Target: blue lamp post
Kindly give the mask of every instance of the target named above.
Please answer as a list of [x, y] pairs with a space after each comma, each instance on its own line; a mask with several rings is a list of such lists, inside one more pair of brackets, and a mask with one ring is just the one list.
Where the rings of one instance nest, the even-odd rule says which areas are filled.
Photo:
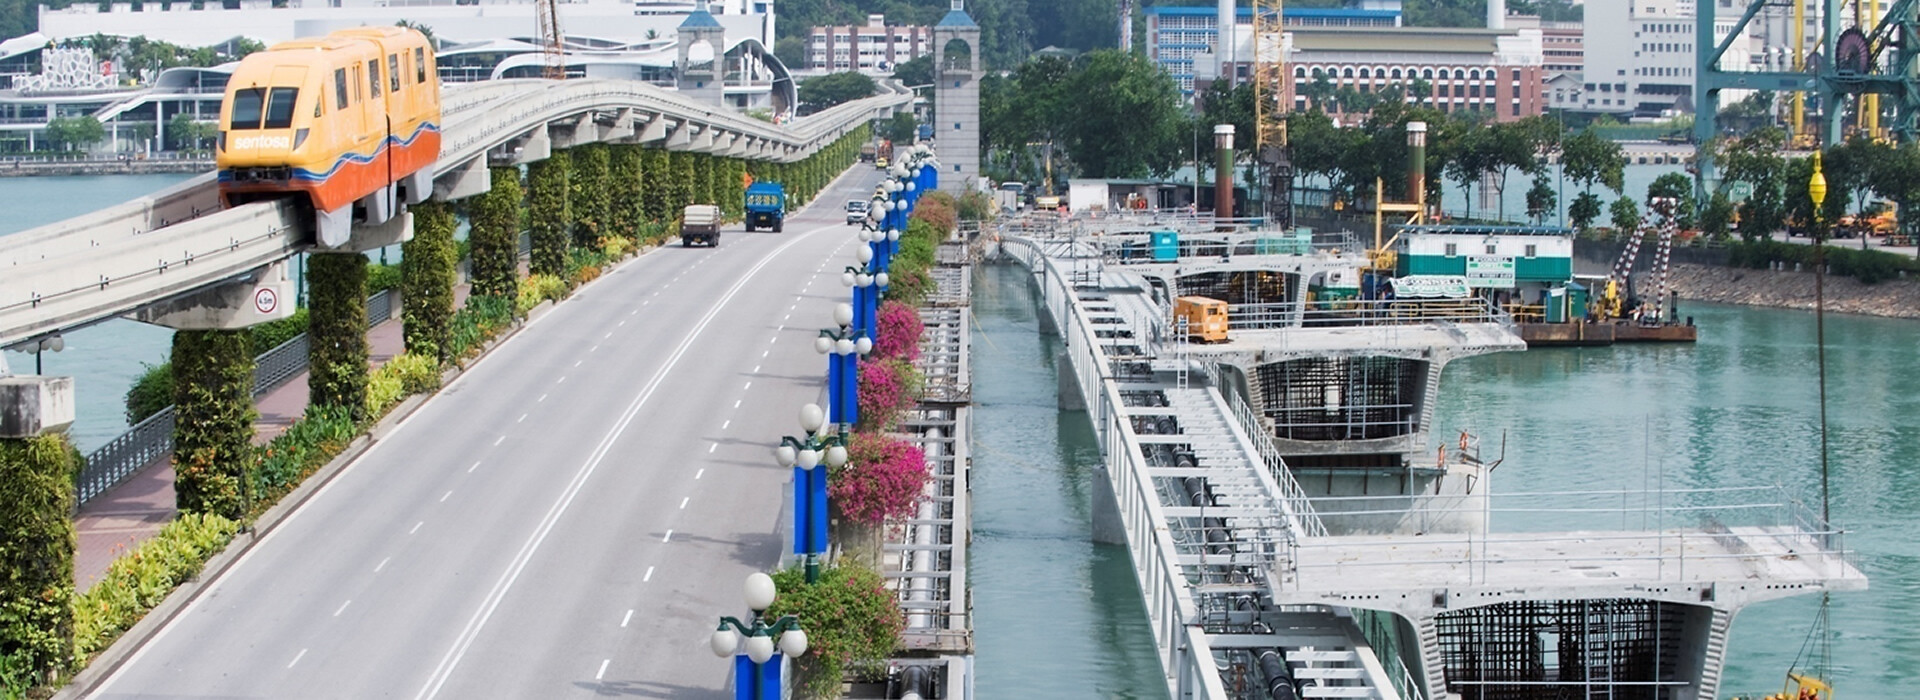
[[800, 425], [805, 431], [804, 437], [783, 436], [780, 446], [775, 451], [777, 461], [783, 466], [792, 468], [794, 488], [794, 553], [804, 558], [806, 582], [813, 583], [818, 579], [818, 556], [828, 550], [828, 516], [829, 510], [827, 484], [829, 471], [845, 465], [849, 459], [844, 436], [828, 433], [825, 412], [816, 404], [807, 404], [800, 409]]
[[[834, 320], [838, 329], [823, 329], [815, 341], [815, 350], [828, 357], [828, 422], [846, 429], [858, 420], [857, 388], [858, 358], [870, 352], [873, 344], [865, 329], [855, 325], [856, 307], [852, 304], [836, 304]], [[842, 279], [856, 285], [863, 280], [849, 268]], [[863, 287], [855, 286], [856, 300]]]
[[763, 618], [763, 614], [774, 602], [777, 592], [774, 582], [766, 573], [755, 572], [748, 577], [745, 587], [745, 599], [752, 614], [747, 622], [728, 616], [722, 616], [717, 629], [710, 638], [711, 650], [722, 659], [732, 655], [735, 660], [734, 700], [781, 700], [783, 694], [781, 673], [783, 660], [780, 656], [796, 657], [806, 653], [809, 641], [796, 616], [788, 615], [770, 622]]

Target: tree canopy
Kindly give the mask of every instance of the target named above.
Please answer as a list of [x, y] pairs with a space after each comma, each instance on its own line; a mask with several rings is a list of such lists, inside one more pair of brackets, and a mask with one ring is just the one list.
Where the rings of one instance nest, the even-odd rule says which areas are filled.
[[1056, 178], [1072, 172], [1091, 177], [1134, 177], [1168, 173], [1182, 162], [1193, 125], [1181, 106], [1178, 90], [1171, 78], [1142, 55], [1102, 49], [1071, 59], [1043, 57], [1023, 63], [1008, 77], [991, 76], [982, 83], [982, 127], [984, 146], [1002, 163], [1012, 163], [1015, 177], [1040, 174], [1030, 170], [1035, 159], [1050, 149]]
[[808, 79], [799, 85], [798, 97], [802, 105], [802, 111], [811, 113], [850, 101], [872, 96], [878, 87], [872, 77], [858, 72], [849, 71], [824, 75]]

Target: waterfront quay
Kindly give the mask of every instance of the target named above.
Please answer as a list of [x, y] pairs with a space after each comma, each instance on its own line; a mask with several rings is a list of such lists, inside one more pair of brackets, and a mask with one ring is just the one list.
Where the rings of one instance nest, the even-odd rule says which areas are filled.
[[[1096, 219], [1018, 218], [1006, 221], [980, 243], [982, 253], [1025, 267], [1044, 301], [1042, 328], [1062, 339], [1060, 405], [1088, 412], [1103, 460], [1094, 492], [1094, 538], [1127, 546], [1172, 697], [1273, 697], [1286, 685], [1300, 697], [1437, 698], [1495, 693], [1507, 698], [1656, 692], [1666, 697], [1716, 698], [1733, 615], [1750, 603], [1810, 593], [1862, 590], [1867, 583], [1839, 532], [1797, 501], [1769, 486], [1519, 493], [1494, 488], [1493, 476], [1527, 472], [1477, 435], [1444, 433], [1431, 426], [1441, 373], [1452, 360], [1525, 348], [1511, 317], [1484, 301], [1356, 300], [1317, 303], [1305, 292], [1335, 276], [1357, 274], [1369, 261], [1348, 238], [1261, 230], [1247, 223], [1181, 215], [1149, 214]], [[1200, 294], [1227, 304], [1226, 342], [1195, 343], [1173, 302]], [[1496, 528], [1509, 513], [1534, 513], [1533, 527], [1521, 532]]]

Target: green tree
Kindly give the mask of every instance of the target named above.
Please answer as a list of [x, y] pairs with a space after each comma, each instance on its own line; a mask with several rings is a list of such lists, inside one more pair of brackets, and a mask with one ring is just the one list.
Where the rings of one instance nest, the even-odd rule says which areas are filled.
[[457, 221], [450, 203], [429, 200], [413, 207], [415, 231], [413, 239], [403, 245], [402, 278], [403, 325], [405, 348], [408, 353], [434, 358], [443, 363], [450, 360], [448, 338], [453, 307], [453, 291], [458, 252], [453, 236]]
[[933, 84], [934, 76], [932, 64], [932, 57], [930, 53], [910, 60], [898, 63], [895, 67], [893, 73], [893, 78], [907, 86], [919, 86]]
[[195, 120], [192, 115], [182, 112], [167, 120], [165, 132], [167, 139], [166, 147], [171, 150], [186, 151], [199, 151], [206, 147], [210, 139], [217, 135], [218, 129], [214, 124]]
[[[1784, 196], [1788, 167], [1782, 152], [1786, 145], [1786, 132], [1771, 126], [1763, 126], [1734, 139], [1721, 142], [1721, 161], [1725, 167], [1723, 177], [1725, 182], [1745, 182], [1751, 186], [1752, 192], [1739, 207], [1741, 236], [1750, 240], [1767, 236], [1784, 224], [1787, 213], [1787, 200]], [[1828, 200], [1835, 211], [1846, 211], [1847, 188], [1834, 188]]]
[[517, 246], [520, 229], [522, 192], [518, 167], [495, 167], [490, 169], [491, 187], [488, 192], [475, 196], [470, 206], [472, 265], [472, 291], [474, 295], [491, 296], [512, 300], [518, 292], [517, 271]]
[[570, 242], [570, 227], [572, 217], [570, 183], [571, 159], [567, 151], [556, 151], [547, 159], [528, 165], [527, 181], [531, 251], [529, 269], [531, 273], [565, 277], [567, 252]]
[[175, 332], [171, 362], [174, 374], [174, 404], [176, 408], [173, 460], [175, 472], [176, 505], [181, 512], [218, 514], [235, 520], [243, 516], [247, 506], [244, 482], [250, 457], [254, 421], [257, 415], [252, 398], [253, 361], [249, 336], [245, 330], [184, 330]]
[[1625, 157], [1619, 145], [1599, 135], [1590, 128], [1563, 139], [1561, 146], [1562, 162], [1566, 176], [1581, 184], [1584, 192], [1591, 193], [1594, 183], [1600, 183], [1619, 195], [1624, 187], [1624, 175]]
[[1682, 173], [1669, 172], [1661, 175], [1650, 184], [1646, 195], [1647, 211], [1655, 211], [1654, 203], [1656, 199], [1673, 199], [1677, 205], [1674, 213], [1677, 226], [1682, 229], [1692, 229], [1696, 227], [1696, 203], [1691, 179]]
[[1641, 220], [1640, 211], [1632, 198], [1619, 197], [1609, 207], [1610, 218], [1614, 228], [1619, 234], [1630, 234], [1639, 227]]
[[1548, 214], [1553, 211], [1557, 204], [1557, 194], [1547, 173], [1543, 170], [1535, 173], [1531, 187], [1526, 194], [1527, 213], [1536, 225], [1540, 225]]
[[910, 144], [915, 142], [917, 125], [915, 118], [910, 112], [901, 111], [895, 113], [887, 125], [886, 138], [897, 144]]
[[1724, 191], [1715, 191], [1710, 198], [1707, 206], [1701, 214], [1701, 228], [1713, 241], [1723, 241], [1728, 238], [1729, 226], [1734, 210], [1733, 203]]
[[1312, 81], [1299, 88], [1300, 94], [1309, 100], [1311, 109], [1317, 111], [1329, 111], [1332, 100], [1337, 90], [1322, 69], [1314, 68], [1312, 76]]
[[366, 299], [367, 258], [359, 252], [315, 253], [309, 256], [310, 315], [309, 334], [311, 344], [309, 385], [312, 405], [348, 409], [357, 421], [367, 418], [365, 397], [368, 378], [368, 361]]
[[[806, 39], [796, 36], [789, 36], [776, 39], [774, 47], [774, 56], [790, 69], [804, 69], [809, 67], [806, 57]], [[784, 3], [780, 11], [785, 12]], [[784, 28], [784, 24], [778, 26]]]
[[[1179, 92], [1171, 77], [1142, 55], [1106, 49], [1083, 55], [1072, 79], [1070, 92], [1079, 96], [1072, 121], [1067, 125], [1066, 144], [1075, 164], [1088, 176], [1112, 178], [1167, 174], [1179, 165], [1186, 135], [1185, 120], [1179, 108]], [[1065, 110], [1068, 105], [1057, 105], [1056, 110]], [[1127, 134], [1126, 138], [1115, 138], [1115, 134]]]
[[807, 79], [798, 86], [798, 97], [803, 112], [812, 113], [843, 103], [872, 96], [878, 87], [871, 77], [854, 71], [845, 71]]
[[85, 150], [105, 139], [106, 133], [103, 125], [96, 119], [90, 116], [64, 117], [51, 120], [46, 127], [47, 139], [58, 150], [68, 151]]
[[1600, 216], [1602, 208], [1599, 197], [1590, 192], [1583, 192], [1575, 197], [1569, 206], [1568, 215], [1576, 229], [1583, 231], [1589, 229], [1594, 221]]

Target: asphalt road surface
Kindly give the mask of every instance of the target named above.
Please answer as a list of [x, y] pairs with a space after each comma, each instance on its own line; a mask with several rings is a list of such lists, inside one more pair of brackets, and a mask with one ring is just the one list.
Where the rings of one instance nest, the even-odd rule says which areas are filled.
[[857, 245], [840, 205], [871, 192], [880, 174], [858, 167], [807, 209], [790, 217], [782, 234], [727, 229], [718, 249], [667, 247], [640, 258], [537, 319], [416, 412], [259, 543], [99, 688], [96, 698], [407, 698], [724, 697], [730, 662], [713, 657], [707, 641], [720, 614], [744, 616], [741, 585], [748, 573], [776, 567], [790, 528], [780, 512], [791, 477], [770, 455], [781, 435], [798, 434], [797, 409], [821, 396], [826, 363], [811, 342], [848, 294], [838, 278]]

